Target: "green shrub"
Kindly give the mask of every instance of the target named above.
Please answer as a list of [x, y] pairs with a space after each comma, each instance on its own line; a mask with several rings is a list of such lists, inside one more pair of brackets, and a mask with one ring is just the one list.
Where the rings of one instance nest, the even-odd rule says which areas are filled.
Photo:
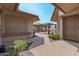
[[15, 40], [13, 44], [14, 44], [14, 48], [16, 48], [21, 51], [23, 51], [27, 46], [27, 41], [23, 39], [18, 39], [16, 40]]
[[51, 34], [50, 34], [47, 36], [51, 39], [59, 39], [59, 34], [55, 33]]
[[12, 47], [14, 51], [13, 54], [13, 55], [17, 55], [19, 51], [20, 52], [22, 51], [25, 50], [28, 45], [28, 42], [24, 39], [16, 39], [13, 43]]
[[50, 38], [51, 40], [52, 37], [51, 33], [50, 35], [49, 33], [48, 38]]

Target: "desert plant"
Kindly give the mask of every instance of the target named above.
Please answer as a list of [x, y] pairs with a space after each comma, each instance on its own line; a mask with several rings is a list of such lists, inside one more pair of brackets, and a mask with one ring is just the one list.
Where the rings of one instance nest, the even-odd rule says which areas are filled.
[[19, 51], [20, 52], [22, 51], [25, 50], [28, 45], [28, 42], [26, 40], [22, 39], [16, 39], [13, 43], [12, 47], [14, 51], [13, 50], [13, 55], [17, 55]]

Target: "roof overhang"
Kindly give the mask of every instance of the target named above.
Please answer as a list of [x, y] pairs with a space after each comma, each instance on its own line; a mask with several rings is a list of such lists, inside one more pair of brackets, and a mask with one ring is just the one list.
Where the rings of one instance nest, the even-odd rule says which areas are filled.
[[59, 11], [56, 7], [54, 10], [54, 12], [52, 16], [51, 21], [57, 21], [57, 20], [59, 16], [58, 15]]
[[70, 16], [77, 15], [79, 14], [79, 10], [75, 10], [77, 11], [74, 11], [70, 13], [68, 13], [64, 15], [62, 15], [62, 17], [66, 17]]
[[60, 8], [58, 9], [65, 13], [69, 13], [73, 11], [78, 8], [79, 8], [79, 3], [54, 3], [53, 5], [58, 8]]
[[57, 9], [63, 12], [64, 13], [63, 17], [66, 17], [67, 16], [79, 14], [79, 3], [52, 3], [52, 6], [53, 4], [56, 8], [52, 16], [51, 22], [52, 21], [57, 21], [58, 19], [59, 14], [58, 16], [59, 13], [57, 11]]
[[16, 10], [18, 11], [10, 12], [5, 12], [5, 14], [15, 16], [24, 18], [28, 18], [34, 21], [38, 21], [39, 19], [40, 18], [36, 15], [35, 15], [28, 13], [22, 11]]
[[0, 3], [0, 10], [4, 11], [5, 13], [9, 15], [13, 15], [21, 17], [28, 17], [34, 20], [35, 21], [39, 20], [39, 17], [36, 15], [25, 12], [21, 11], [18, 9], [19, 3]]
[[0, 3], [0, 9], [5, 10], [15, 11], [18, 7], [19, 5], [19, 3]]

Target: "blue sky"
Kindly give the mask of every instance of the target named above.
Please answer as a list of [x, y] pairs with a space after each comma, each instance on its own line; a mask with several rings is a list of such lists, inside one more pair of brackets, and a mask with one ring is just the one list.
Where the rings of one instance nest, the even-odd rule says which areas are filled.
[[20, 3], [18, 10], [19, 9], [22, 11], [26, 12], [37, 15], [39, 16], [40, 20], [39, 22], [42, 23], [52, 22], [50, 21], [51, 19], [51, 17], [54, 10], [54, 6], [50, 5], [52, 4], [46, 3]]

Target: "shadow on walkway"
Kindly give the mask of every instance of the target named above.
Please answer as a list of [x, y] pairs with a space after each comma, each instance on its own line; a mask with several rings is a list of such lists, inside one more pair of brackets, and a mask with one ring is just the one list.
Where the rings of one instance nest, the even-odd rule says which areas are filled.
[[44, 38], [36, 36], [37, 37], [33, 37], [28, 40], [33, 42], [29, 48], [30, 49], [41, 45], [44, 44]]
[[79, 48], [79, 42], [77, 41], [65, 40], [63, 40], [74, 46], [78, 48]]

